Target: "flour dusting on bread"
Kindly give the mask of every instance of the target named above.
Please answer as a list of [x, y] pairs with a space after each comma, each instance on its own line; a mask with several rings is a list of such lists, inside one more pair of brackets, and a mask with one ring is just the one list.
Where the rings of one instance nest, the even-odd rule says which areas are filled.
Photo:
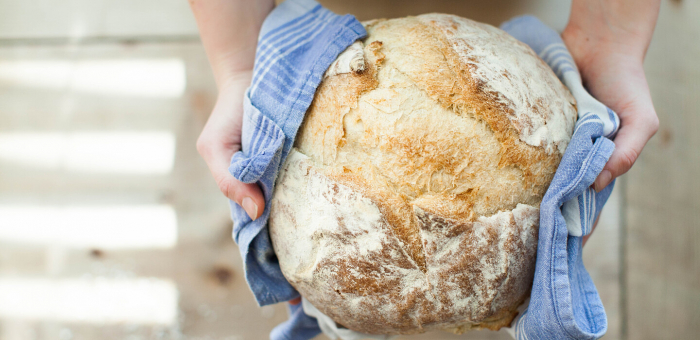
[[464, 19], [457, 16], [440, 14], [427, 14], [419, 17], [421, 21], [439, 28], [462, 59], [464, 63], [473, 66], [473, 75], [481, 81], [487, 89], [498, 95], [498, 100], [513, 109], [509, 117], [520, 133], [521, 139], [530, 145], [543, 147], [550, 152], [555, 150], [562, 154], [569, 142], [576, 119], [573, 97], [565, 87], [556, 85], [561, 82], [547, 65], [540, 61], [528, 46], [518, 41], [503, 31], [492, 26]]
[[545, 64], [527, 47], [496, 28], [451, 15], [433, 14], [390, 20], [374, 20], [365, 24], [369, 36], [346, 50], [329, 69], [319, 87], [277, 181], [271, 206], [270, 233], [284, 275], [315, 307], [346, 328], [370, 334], [414, 334], [437, 328], [459, 332], [481, 328], [498, 329], [509, 324], [517, 313], [517, 308], [528, 295], [534, 273], [540, 203], [573, 132], [576, 113], [573, 97]]

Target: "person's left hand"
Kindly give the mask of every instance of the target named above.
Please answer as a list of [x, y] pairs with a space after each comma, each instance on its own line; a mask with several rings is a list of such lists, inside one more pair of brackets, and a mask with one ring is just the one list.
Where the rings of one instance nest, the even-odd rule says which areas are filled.
[[[615, 150], [594, 183], [593, 187], [597, 192], [609, 185], [613, 180], [630, 170], [646, 144], [659, 128], [659, 121], [654, 108], [643, 67], [643, 61], [652, 36], [659, 9], [659, 0], [574, 0], [570, 20], [562, 34], [562, 38], [573, 57], [582, 77], [584, 84], [592, 95], [617, 113], [620, 119], [620, 128], [614, 139]], [[588, 240], [589, 234], [582, 239], [584, 244]], [[597, 226], [598, 218], [594, 224], [593, 229]]]
[[608, 1], [600, 0], [580, 0], [573, 2], [571, 19], [562, 34], [562, 38], [573, 57], [582, 77], [584, 84], [592, 95], [617, 113], [620, 119], [620, 128], [614, 139], [615, 149], [612, 155], [594, 183], [594, 190], [599, 191], [606, 187], [612, 180], [629, 171], [648, 141], [658, 131], [659, 121], [654, 108], [643, 67], [643, 61], [652, 36], [659, 8], [658, 0], [633, 1], [629, 0]]

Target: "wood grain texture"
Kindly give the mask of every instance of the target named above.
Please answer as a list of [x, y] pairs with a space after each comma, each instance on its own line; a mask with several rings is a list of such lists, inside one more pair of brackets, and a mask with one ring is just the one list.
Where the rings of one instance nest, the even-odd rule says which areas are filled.
[[628, 183], [625, 195], [627, 201], [626, 282], [627, 339], [696, 339], [700, 333], [700, 183], [697, 177], [700, 172], [700, 133], [700, 116], [697, 111], [700, 104], [700, 64], [696, 63], [700, 56], [700, 24], [697, 19], [700, 14], [700, 5], [697, 1], [663, 2], [655, 34], [650, 47], [645, 65], [652, 95], [661, 124], [659, 132], [649, 143], [627, 178]]
[[[127, 37], [136, 41], [170, 41], [183, 36], [196, 38], [196, 28], [186, 1], [78, 1], [62, 2], [38, 0], [18, 2], [0, 1], [0, 44], [11, 42], [1, 48], [0, 60], [95, 58], [185, 58], [188, 68], [188, 97], [171, 101], [88, 97], [71, 93], [3, 85], [0, 95], [0, 124], [5, 132], [38, 129], [50, 131], [65, 129], [67, 122], [81, 128], [169, 128], [178, 133], [178, 156], [173, 181], [183, 183], [172, 190], [162, 190], [171, 186], [168, 179], [121, 178], [110, 182], [53, 173], [40, 173], [2, 164], [0, 184], [3, 202], [22, 200], [60, 201], [68, 191], [72, 196], [86, 195], [106, 200], [150, 200], [154, 197], [175, 198], [179, 213], [184, 212], [181, 231], [191, 245], [166, 253], [106, 254], [109, 268], [128, 268], [137, 275], [174, 277], [183, 295], [184, 322], [176, 337], [164, 333], [163, 338], [264, 338], [271, 328], [286, 317], [283, 305], [259, 310], [243, 281], [236, 249], [200, 257], [210, 246], [199, 237], [231, 241], [226, 232], [206, 237], [228, 221], [226, 207], [211, 208], [221, 198], [193, 144], [217, 94], [203, 51], [197, 43], [183, 47], [161, 43], [148, 46], [113, 44]], [[616, 234], [619, 226], [612, 203], [605, 208], [600, 226], [584, 250], [584, 260], [598, 288], [609, 317], [609, 330], [604, 339], [620, 339], [621, 324], [627, 339], [695, 339], [700, 332], [700, 206], [700, 183], [696, 178], [700, 171], [700, 116], [697, 112], [700, 102], [700, 1], [664, 1], [657, 29], [645, 63], [653, 97], [662, 126], [626, 179], [627, 186], [621, 196], [627, 225], [625, 277], [627, 284], [619, 289]], [[407, 0], [319, 0], [324, 5], [338, 13], [352, 13], [362, 20], [378, 17], [397, 17], [432, 12], [451, 13], [496, 25], [516, 15], [531, 13], [556, 29], [562, 29], [568, 20], [570, 1], [543, 0], [521, 1]], [[21, 275], [42, 275], [47, 257], [43, 249], [3, 246], [0, 256], [0, 272]], [[55, 339], [64, 326], [47, 320], [28, 323], [1, 320], [2, 339]], [[151, 328], [109, 330], [92, 325], [70, 326], [75, 339], [153, 335]], [[229, 260], [234, 272], [231, 288], [212, 290], [197, 275], [207, 275], [210, 263]], [[398, 339], [511, 339], [506, 333], [485, 331], [458, 336], [440, 332]], [[74, 46], [41, 47], [42, 39], [69, 39], [104, 38], [104, 46], [76, 51]], [[102, 267], [92, 263], [84, 252], [74, 252], [66, 260], [66, 271], [75, 277]], [[35, 47], [19, 46], [14, 42], [30, 40]], [[62, 105], [72, 102], [74, 106], [61, 116]], [[615, 309], [621, 296], [626, 302], [624, 310]], [[210, 309], [218, 313], [218, 321], [213, 319]], [[222, 293], [236, 298], [222, 299]]]
[[6, 41], [44, 39], [69, 39], [73, 41], [96, 38], [157, 37], [164, 39], [175, 36], [182, 37], [197, 38], [198, 34], [197, 27], [187, 1], [151, 0], [147, 1], [133, 0], [75, 0], [58, 2], [50, 0], [34, 0], [30, 1], [0, 1], [0, 41]]

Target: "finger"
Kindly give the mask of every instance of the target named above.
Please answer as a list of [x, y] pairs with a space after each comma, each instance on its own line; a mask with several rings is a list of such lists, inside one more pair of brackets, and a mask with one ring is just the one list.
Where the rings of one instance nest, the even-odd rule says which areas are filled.
[[221, 192], [227, 197], [241, 206], [252, 220], [258, 219], [265, 208], [264, 197], [258, 185], [254, 183], [248, 184], [237, 180], [228, 171], [230, 160], [235, 150], [229, 148], [217, 147], [215, 143], [204, 141], [198, 142], [198, 149], [208, 166]]
[[603, 169], [594, 182], [594, 189], [599, 192], [609, 185], [613, 179], [625, 173], [631, 168], [645, 144], [645, 140], [637, 136], [633, 133], [619, 134], [615, 139], [615, 149]]
[[614, 141], [615, 145], [615, 149], [605, 166], [594, 182], [594, 189], [599, 192], [612, 182], [612, 180], [627, 172], [635, 162], [647, 142], [654, 134], [658, 128], [658, 119], [653, 111], [650, 117], [635, 117], [634, 121], [623, 124]]
[[252, 220], [256, 220], [262, 213], [264, 209], [264, 199], [260, 189], [257, 184], [254, 183], [250, 184], [241, 182], [236, 179], [226, 171], [226, 174], [214, 175], [220, 190], [229, 198], [241, 206]]
[[290, 305], [298, 305], [301, 301], [301, 297], [298, 297], [294, 299], [288, 301]]

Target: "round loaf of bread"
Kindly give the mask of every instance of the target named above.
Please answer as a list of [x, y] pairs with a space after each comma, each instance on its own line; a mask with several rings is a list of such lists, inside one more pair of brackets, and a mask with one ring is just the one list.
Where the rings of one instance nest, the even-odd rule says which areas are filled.
[[368, 334], [411, 334], [439, 328], [458, 332], [482, 328], [497, 329], [510, 324], [530, 290], [534, 273], [539, 221], [539, 205], [572, 134], [576, 118], [575, 100], [553, 72], [530, 48], [497, 28], [452, 15], [430, 14], [415, 17], [365, 22], [369, 37], [345, 50], [327, 71], [277, 181], [271, 207], [269, 230], [282, 272], [288, 280], [310, 303], [344, 327]]

